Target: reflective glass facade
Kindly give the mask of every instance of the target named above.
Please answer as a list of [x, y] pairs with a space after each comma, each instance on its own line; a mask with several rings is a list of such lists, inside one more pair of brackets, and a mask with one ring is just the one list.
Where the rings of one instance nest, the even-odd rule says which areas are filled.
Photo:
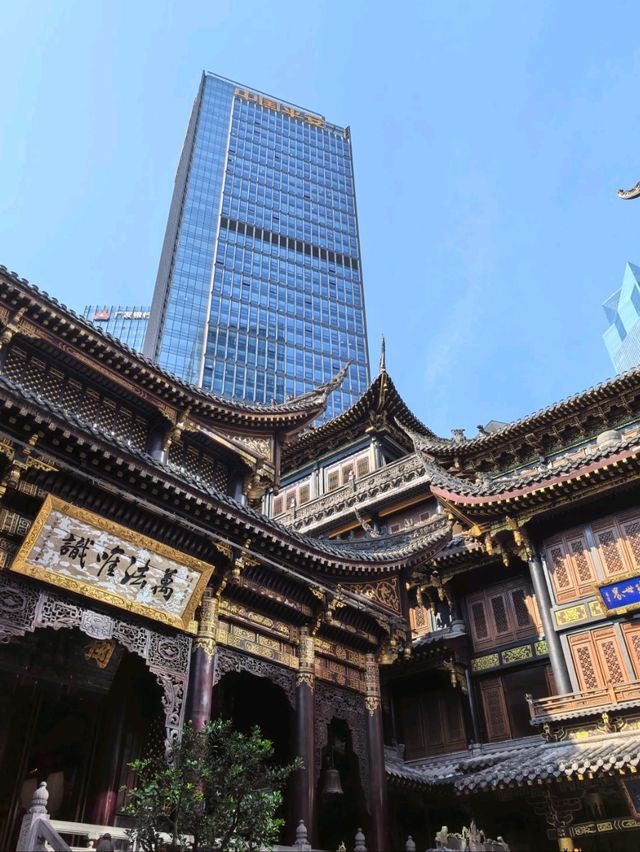
[[85, 307], [82, 315], [99, 328], [117, 338], [136, 351], [142, 351], [150, 314], [150, 308], [138, 306], [119, 306], [91, 305]]
[[206, 73], [203, 78], [185, 140], [155, 293], [145, 353], [169, 370], [218, 394], [265, 403], [300, 394], [329, 380], [350, 358], [353, 362], [342, 388], [330, 397], [327, 416], [333, 416], [351, 405], [369, 384], [367, 340], [350, 137], [348, 129], [329, 124], [323, 117]]
[[610, 325], [602, 336], [617, 373], [630, 369], [640, 364], [640, 268], [627, 262], [621, 288], [609, 297], [603, 306]]

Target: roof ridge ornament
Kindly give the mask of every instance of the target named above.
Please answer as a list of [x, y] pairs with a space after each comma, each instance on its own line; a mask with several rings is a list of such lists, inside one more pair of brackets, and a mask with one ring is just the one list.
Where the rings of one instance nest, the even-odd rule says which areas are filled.
[[640, 197], [640, 182], [639, 182], [629, 190], [620, 189], [616, 192], [618, 197], [624, 200], [629, 200], [634, 199]]
[[380, 358], [379, 361], [379, 373], [386, 372], [386, 347], [384, 334], [382, 334], [381, 337]]

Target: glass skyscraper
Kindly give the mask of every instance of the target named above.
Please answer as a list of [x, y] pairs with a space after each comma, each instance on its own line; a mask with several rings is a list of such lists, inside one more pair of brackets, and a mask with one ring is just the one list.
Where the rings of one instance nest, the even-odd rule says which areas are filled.
[[284, 401], [330, 379], [348, 360], [352, 362], [343, 386], [329, 398], [327, 416], [334, 416], [352, 404], [369, 384], [369, 364], [350, 134], [349, 129], [330, 124], [320, 115], [209, 73], [203, 74], [180, 158], [143, 353], [180, 377], [216, 393], [255, 402]]
[[640, 268], [627, 262], [621, 288], [612, 294], [603, 305], [607, 318], [610, 324], [603, 336], [604, 341], [617, 374], [640, 364]]
[[150, 307], [91, 305], [85, 307], [82, 316], [104, 331], [117, 338], [134, 350], [141, 352], [142, 350], [150, 314]]

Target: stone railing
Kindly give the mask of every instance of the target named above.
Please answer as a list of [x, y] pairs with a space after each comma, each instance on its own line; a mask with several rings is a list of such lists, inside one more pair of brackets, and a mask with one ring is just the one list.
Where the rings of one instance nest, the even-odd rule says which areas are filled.
[[640, 680], [632, 683], [609, 685], [605, 687], [587, 691], [556, 695], [538, 699], [533, 699], [530, 695], [526, 696], [529, 707], [531, 724], [536, 725], [573, 716], [589, 713], [597, 714], [613, 709], [621, 705], [640, 703]]
[[[131, 840], [125, 828], [90, 824], [51, 819], [47, 809], [49, 795], [46, 782], [41, 782], [34, 792], [31, 805], [23, 818], [16, 852], [84, 852], [93, 849], [98, 840], [106, 834], [109, 835], [117, 852], [140, 849]], [[308, 834], [304, 822], [300, 819], [296, 831], [296, 839], [293, 846], [275, 845], [271, 847], [275, 852], [322, 852], [322, 850], [313, 850], [308, 841]], [[83, 846], [69, 846], [61, 835], [84, 840]], [[161, 833], [160, 838], [168, 846], [171, 841], [171, 835]], [[190, 835], [186, 843], [192, 843], [193, 839]]]
[[376, 504], [388, 491], [393, 490], [395, 495], [399, 495], [421, 483], [428, 485], [429, 479], [420, 458], [414, 453], [389, 464], [362, 477], [353, 479], [346, 485], [308, 501], [299, 506], [295, 506], [274, 517], [281, 523], [298, 531], [304, 531], [353, 513], [354, 507], [360, 509]]

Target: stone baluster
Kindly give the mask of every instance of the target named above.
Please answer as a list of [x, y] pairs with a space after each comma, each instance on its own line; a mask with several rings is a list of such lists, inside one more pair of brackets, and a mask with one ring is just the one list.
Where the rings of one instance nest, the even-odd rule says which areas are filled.
[[365, 840], [365, 836], [361, 828], [358, 828], [355, 837], [354, 852], [367, 852]]
[[301, 852], [310, 852], [311, 846], [308, 840], [308, 832], [305, 824], [303, 820], [300, 820], [296, 829], [296, 837], [294, 847]]
[[[42, 781], [34, 792], [31, 805], [23, 817], [17, 845], [16, 852], [39, 852], [46, 849], [44, 841], [39, 844], [37, 838], [32, 837], [32, 827], [36, 821], [43, 818], [48, 819], [47, 805], [49, 794], [46, 783]], [[35, 840], [37, 845], [33, 845]]]

